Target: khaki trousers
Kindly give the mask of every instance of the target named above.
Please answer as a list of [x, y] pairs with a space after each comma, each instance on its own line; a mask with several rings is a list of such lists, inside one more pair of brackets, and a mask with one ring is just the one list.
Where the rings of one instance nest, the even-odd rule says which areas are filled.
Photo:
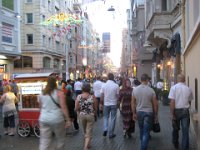
[[95, 121], [94, 119], [94, 115], [86, 115], [80, 114], [80, 119], [82, 123], [84, 134], [85, 138], [91, 138], [92, 137], [92, 133], [93, 125]]

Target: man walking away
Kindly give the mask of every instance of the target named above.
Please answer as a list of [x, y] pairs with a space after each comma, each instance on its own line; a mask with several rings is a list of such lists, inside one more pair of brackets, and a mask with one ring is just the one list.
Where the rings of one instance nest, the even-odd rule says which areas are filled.
[[93, 87], [94, 94], [98, 102], [97, 111], [97, 115], [99, 118], [100, 114], [99, 107], [100, 101], [101, 93], [100, 93], [102, 86], [103, 83], [100, 81], [100, 77], [98, 76], [96, 81], [94, 82]]
[[178, 139], [179, 137], [180, 122], [181, 123], [182, 135], [182, 150], [189, 150], [189, 132], [190, 118], [189, 109], [191, 102], [192, 99], [193, 101], [193, 96], [192, 91], [189, 87], [185, 85], [185, 77], [183, 74], [179, 74], [177, 77], [177, 79], [178, 83], [171, 87], [170, 92], [168, 97], [171, 101], [170, 103], [170, 107], [172, 118], [173, 131], [172, 134], [172, 141], [174, 145], [174, 147], [178, 149], [179, 145]]
[[76, 97], [80, 94], [82, 93], [82, 85], [81, 78], [78, 78], [78, 82], [77, 80], [74, 85], [74, 89], [76, 96]]
[[147, 74], [143, 74], [141, 77], [141, 84], [135, 88], [134, 89], [132, 93], [132, 101], [131, 103], [133, 115], [133, 120], [135, 120], [135, 122], [137, 118], [138, 121], [140, 132], [141, 147], [140, 150], [147, 150], [148, 146], [149, 136], [150, 138], [150, 132], [152, 127], [153, 121], [157, 121], [158, 105], [158, 104], [154, 90], [150, 87], [148, 85], [149, 78]]
[[[114, 134], [115, 125], [117, 110], [117, 102], [119, 94], [119, 86], [115, 83], [114, 79], [114, 75], [111, 73], [109, 73], [108, 76], [108, 80], [103, 86], [101, 92], [101, 104], [104, 105], [103, 116], [104, 114], [104, 124], [103, 129], [104, 131], [103, 136], [106, 136], [107, 134], [107, 130], [109, 133], [109, 138], [113, 138], [117, 135]], [[108, 128], [109, 117], [111, 113], [111, 120]], [[108, 130], [109, 127], [109, 132]]]

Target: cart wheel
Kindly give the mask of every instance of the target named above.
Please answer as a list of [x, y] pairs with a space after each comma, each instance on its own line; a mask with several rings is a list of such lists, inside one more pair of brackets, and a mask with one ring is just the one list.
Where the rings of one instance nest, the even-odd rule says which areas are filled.
[[17, 127], [17, 132], [19, 136], [24, 137], [28, 137], [30, 135], [31, 129], [31, 128], [28, 122], [24, 121], [20, 121]]
[[39, 123], [36, 123], [34, 126], [33, 130], [35, 135], [39, 138], [40, 136], [40, 130]]

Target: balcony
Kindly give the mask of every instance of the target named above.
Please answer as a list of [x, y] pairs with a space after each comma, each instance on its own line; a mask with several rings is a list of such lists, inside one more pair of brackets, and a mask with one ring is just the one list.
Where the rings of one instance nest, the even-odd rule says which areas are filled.
[[73, 5], [73, 8], [74, 12], [78, 13], [81, 12], [81, 4], [77, 2], [76, 1]]
[[155, 46], [161, 46], [164, 42], [168, 41], [168, 44], [170, 44], [170, 39], [172, 36], [171, 24], [173, 17], [170, 12], [157, 12], [153, 13], [151, 17], [150, 17], [146, 27], [147, 29], [146, 36], [147, 40], [153, 44]]

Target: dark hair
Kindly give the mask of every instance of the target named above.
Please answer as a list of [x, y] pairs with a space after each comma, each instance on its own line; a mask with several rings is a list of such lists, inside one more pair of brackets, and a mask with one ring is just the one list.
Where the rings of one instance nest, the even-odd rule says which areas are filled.
[[146, 74], [142, 74], [141, 79], [141, 81], [148, 81], [149, 80], [149, 76]]
[[82, 91], [85, 92], [91, 93], [90, 92], [91, 88], [90, 84], [86, 83], [84, 83], [82, 87]]
[[136, 79], [133, 81], [136, 86], [140, 85], [141, 84], [139, 80], [137, 79]]
[[126, 83], [127, 81], [130, 82], [130, 86], [131, 86], [131, 82], [129, 78], [124, 78], [123, 80], [122, 87], [123, 89], [127, 88]]
[[54, 89], [57, 89], [56, 78], [52, 76], [50, 76], [49, 78], [48, 76], [47, 84], [44, 90], [43, 89], [43, 93], [44, 95], [51, 94]]
[[109, 73], [108, 76], [108, 80], [114, 80], [114, 75], [111, 73]]

